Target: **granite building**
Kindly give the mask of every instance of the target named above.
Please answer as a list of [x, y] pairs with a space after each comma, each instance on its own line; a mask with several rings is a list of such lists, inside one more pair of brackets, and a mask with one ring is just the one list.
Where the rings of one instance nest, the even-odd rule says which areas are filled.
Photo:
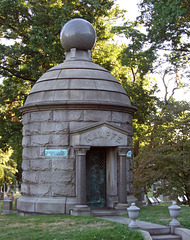
[[132, 132], [132, 118], [136, 108], [132, 106], [126, 92], [117, 80], [104, 68], [92, 62], [91, 57], [91, 52], [96, 40], [96, 32], [90, 23], [82, 19], [73, 19], [64, 25], [61, 32], [61, 42], [66, 51], [66, 57], [64, 62], [48, 70], [36, 83], [31, 90], [24, 105], [20, 109], [23, 114], [23, 161], [22, 166], [23, 172], [22, 176], [23, 182], [21, 187], [22, 195], [19, 199], [17, 205], [19, 214], [58, 214], [91, 215], [94, 209], [108, 208], [121, 212], [133, 199], [133, 189]]

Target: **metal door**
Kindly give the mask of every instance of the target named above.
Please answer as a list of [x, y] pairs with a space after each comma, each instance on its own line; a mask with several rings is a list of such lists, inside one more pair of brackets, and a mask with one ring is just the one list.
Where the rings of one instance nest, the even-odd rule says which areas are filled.
[[86, 167], [86, 189], [87, 195], [86, 197], [88, 206], [92, 208], [101, 208], [105, 207], [106, 203], [106, 149], [104, 148], [92, 148], [91, 150], [87, 152]]

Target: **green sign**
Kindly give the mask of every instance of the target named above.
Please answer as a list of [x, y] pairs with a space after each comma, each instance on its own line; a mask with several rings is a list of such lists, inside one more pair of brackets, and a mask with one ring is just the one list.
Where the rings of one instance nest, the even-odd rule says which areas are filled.
[[66, 157], [68, 154], [68, 149], [45, 149], [45, 156], [52, 157]]

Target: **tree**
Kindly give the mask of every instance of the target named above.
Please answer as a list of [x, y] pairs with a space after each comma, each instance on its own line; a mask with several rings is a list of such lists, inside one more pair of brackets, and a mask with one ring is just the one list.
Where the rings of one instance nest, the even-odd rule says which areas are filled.
[[[190, 30], [189, 26], [190, 18], [189, 11], [190, 13], [190, 6], [188, 0], [166, 0], [143, 0], [139, 5], [141, 13], [137, 20], [146, 30], [147, 36], [147, 41], [151, 48], [157, 52], [157, 60], [154, 66], [154, 72], [157, 71], [161, 72], [160, 67], [164, 66], [165, 69], [162, 73], [162, 81], [166, 79], [166, 77], [174, 73], [176, 74], [176, 78], [172, 78], [173, 80], [173, 85], [172, 89], [177, 89], [182, 88], [187, 86], [187, 80], [190, 75], [188, 69], [189, 69], [190, 49], [190, 41], [189, 43]], [[163, 86], [166, 87], [166, 81]]]
[[81, 0], [83, 1], [76, 0], [72, 1], [68, 0], [31, 0], [27, 1], [23, 0], [2, 0], [0, 3], [0, 38], [9, 42], [9, 45], [5, 41], [1, 41], [0, 48], [0, 74], [3, 78], [3, 82], [0, 86], [0, 148], [5, 152], [11, 147], [13, 151], [12, 157], [15, 161], [19, 170], [17, 175], [19, 182], [21, 179], [21, 163], [22, 147], [21, 148], [22, 135], [21, 113], [17, 109], [23, 104], [31, 88], [40, 76], [51, 67], [63, 62], [64, 58], [64, 50], [61, 46], [59, 36], [62, 26], [69, 20], [75, 18], [83, 18], [92, 23], [96, 30], [98, 39], [97, 46], [94, 50], [95, 62], [109, 68], [113, 68], [111, 59], [103, 62], [97, 48], [101, 53], [101, 49], [104, 48], [108, 41], [114, 35], [108, 30], [111, 28], [110, 21], [114, 21], [117, 18], [122, 16], [122, 11], [117, 7], [113, 7], [115, 1], [111, 0], [93, 0]]
[[5, 182], [9, 184], [11, 184], [15, 182], [15, 173], [17, 172], [16, 165], [15, 161], [11, 158], [13, 151], [10, 149], [9, 149], [5, 152], [4, 153], [1, 149], [0, 152], [0, 185], [3, 185], [3, 182]]
[[148, 32], [148, 38], [155, 48], [160, 49], [169, 50], [176, 54], [177, 57], [181, 56], [185, 57], [189, 56], [190, 50], [190, 45], [188, 41], [190, 34], [189, 24], [190, 18], [189, 11], [190, 13], [190, 8], [189, 1], [185, 0], [174, 0], [176, 1], [170, 0], [144, 0], [139, 4], [141, 15], [139, 18], [140, 22], [144, 24]]
[[139, 75], [141, 79], [148, 73], [152, 71], [153, 69], [153, 64], [156, 58], [155, 51], [152, 47], [147, 45], [147, 36], [139, 30], [136, 23], [134, 22], [126, 22], [120, 27], [115, 27], [113, 31], [120, 35], [120, 34], [124, 34], [126, 38], [128, 43], [127, 44], [123, 49], [122, 53], [120, 54], [122, 65], [126, 65], [130, 68], [132, 75], [134, 83], [135, 82], [138, 75]]
[[5, 77], [4, 82], [0, 87], [0, 149], [5, 153], [11, 148], [12, 150], [11, 159], [14, 160], [17, 165], [18, 172], [15, 172], [19, 181], [21, 178], [21, 173], [22, 153], [22, 131], [21, 114], [17, 108], [22, 104], [25, 97], [27, 89], [25, 83], [23, 86], [23, 81], [18, 79], [12, 80], [15, 78], [10, 79]]
[[185, 68], [178, 69], [174, 68], [176, 67], [163, 61], [163, 58], [162, 60], [162, 64], [160, 64], [156, 71], [160, 78], [161, 82], [163, 86], [162, 95], [163, 93], [163, 99], [165, 103], [166, 103], [174, 98], [177, 93], [178, 90], [183, 90], [184, 94], [189, 88], [188, 79], [186, 76], [186, 72], [189, 70]]
[[[180, 1], [162, 0], [143, 0], [139, 5], [141, 12], [141, 16], [138, 17], [134, 27], [138, 27], [142, 24], [145, 30], [145, 34], [140, 33], [137, 28], [134, 31], [130, 24], [125, 24], [122, 29], [128, 39], [132, 38], [132, 45], [129, 44], [123, 53], [123, 63], [130, 67], [132, 66], [133, 79], [135, 79], [139, 70], [140, 72], [141, 83], [143, 80], [143, 76], [147, 77], [146, 73], [152, 72], [154, 73], [158, 72], [162, 77], [162, 81], [165, 87], [164, 106], [174, 101], [173, 97], [176, 90], [187, 86], [185, 78], [189, 77], [188, 65], [189, 59], [189, 48], [190, 46], [188, 41], [189, 35], [189, 11], [190, 7], [188, 1], [184, 0]], [[155, 92], [151, 91], [146, 95], [142, 95], [145, 100], [143, 103], [147, 105], [143, 109], [143, 104], [139, 105], [140, 100], [144, 101], [142, 98], [134, 97], [137, 101], [136, 105], [140, 111], [135, 114], [136, 119], [143, 119], [147, 121], [145, 124], [137, 125], [135, 124], [140, 121], [135, 119], [134, 128], [138, 134], [138, 137], [135, 142], [134, 147], [134, 153], [136, 157], [140, 151], [143, 152], [146, 150], [144, 146], [147, 144], [148, 139], [144, 137], [147, 133], [151, 134], [152, 130], [152, 116], [156, 114], [156, 110], [160, 109], [159, 105], [156, 106], [156, 98], [152, 99], [152, 101], [148, 101]], [[154, 111], [147, 111], [154, 108], [152, 108], [149, 108], [155, 104]], [[169, 86], [168, 83], [172, 79], [173, 84]], [[143, 83], [144, 87], [145, 89], [146, 83]], [[137, 93], [139, 93], [140, 89], [139, 87]], [[147, 154], [148, 150], [147, 151], [144, 156]], [[144, 159], [146, 165], [145, 158]]]
[[190, 161], [189, 157], [190, 145], [190, 113], [189, 104], [184, 102], [176, 102], [171, 100], [166, 103], [162, 102], [159, 103], [159, 109], [156, 116], [152, 116], [151, 123], [152, 128], [147, 130], [146, 134], [142, 140], [146, 142], [146, 145], [141, 149], [139, 154], [135, 160], [136, 167], [135, 170], [135, 184], [136, 188], [144, 187], [146, 193], [153, 183], [161, 182], [159, 189], [158, 194], [162, 193], [167, 194], [174, 198], [178, 196], [186, 196], [188, 200], [188, 204], [190, 205]]
[[11, 46], [6, 46], [1, 43], [1, 62], [0, 69], [2, 76], [11, 76], [28, 81], [32, 84], [46, 71], [52, 66], [62, 62], [64, 59], [64, 51], [59, 40], [59, 36], [61, 28], [68, 20], [79, 17], [89, 21], [96, 27], [98, 38], [109, 38], [106, 34], [107, 28], [107, 24], [105, 24], [105, 17], [110, 18], [115, 14], [120, 14], [119, 11], [112, 11], [113, 1], [109, 0], [103, 1], [99, 0], [93, 1], [67, 1], [55, 0], [51, 1], [37, 0], [28, 1], [20, 0], [13, 1], [9, 0], [1, 1], [0, 10], [0, 15], [1, 37], [15, 41]]
[[134, 137], [133, 135], [134, 145], [134, 156], [138, 155], [139, 149], [139, 138], [144, 135], [144, 131], [145, 132], [149, 126], [148, 120], [148, 116], [154, 113], [156, 110], [155, 104], [156, 98], [154, 94], [157, 88], [156, 84], [150, 79], [149, 74], [153, 69], [153, 64], [156, 59], [155, 50], [147, 45], [147, 38], [145, 34], [140, 31], [137, 27], [136, 23], [129, 22], [125, 22], [122, 26], [118, 26], [113, 28], [113, 32], [119, 35], [124, 34], [127, 44], [121, 46], [121, 50], [118, 57], [124, 70], [122, 75], [118, 76], [118, 78], [125, 89], [127, 93], [130, 98], [132, 104], [138, 108], [138, 111], [134, 114], [133, 123]]

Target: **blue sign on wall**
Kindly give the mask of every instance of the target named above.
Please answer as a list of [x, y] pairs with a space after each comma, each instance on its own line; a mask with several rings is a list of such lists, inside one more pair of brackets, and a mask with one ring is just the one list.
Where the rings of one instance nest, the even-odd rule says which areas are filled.
[[132, 155], [132, 151], [130, 151], [132, 150], [128, 151], [126, 155], [127, 157], [131, 157]]
[[68, 149], [45, 149], [45, 156], [52, 157], [66, 157], [68, 154]]

